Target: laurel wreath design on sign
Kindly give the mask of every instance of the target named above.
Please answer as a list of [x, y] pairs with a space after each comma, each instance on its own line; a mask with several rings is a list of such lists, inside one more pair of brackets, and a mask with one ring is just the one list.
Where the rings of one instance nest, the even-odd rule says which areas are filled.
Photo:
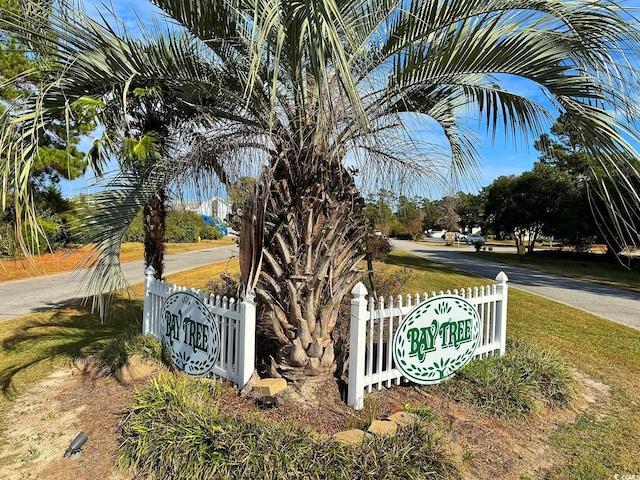
[[[161, 310], [161, 317], [162, 339], [174, 364], [181, 370], [192, 375], [202, 375], [208, 373], [213, 367], [218, 359], [220, 347], [220, 335], [215, 317], [203, 302], [196, 296], [187, 292], [176, 292], [166, 299]], [[183, 330], [187, 322], [194, 322], [207, 328], [207, 340], [204, 351], [195, 348], [191, 345], [184, 343], [185, 334]], [[175, 327], [181, 330], [177, 338], [168, 338], [166, 313], [175, 315], [179, 319]]]
[[[462, 366], [470, 361], [480, 341], [480, 318], [475, 307], [463, 298], [450, 295], [441, 295], [427, 300], [418, 305], [403, 319], [394, 336], [393, 349], [394, 360], [399, 370], [410, 380], [422, 384], [430, 384], [437, 383], [449, 377]], [[465, 336], [460, 340], [460, 327]], [[454, 345], [447, 345], [447, 339], [450, 344], [455, 336]], [[416, 344], [420, 344], [416, 352]]]

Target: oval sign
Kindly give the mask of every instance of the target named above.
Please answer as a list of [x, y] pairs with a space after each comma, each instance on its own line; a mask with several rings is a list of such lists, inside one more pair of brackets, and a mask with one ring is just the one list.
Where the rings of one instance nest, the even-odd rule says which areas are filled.
[[172, 360], [180, 370], [193, 375], [200, 375], [208, 373], [218, 359], [220, 338], [215, 317], [203, 302], [195, 295], [185, 292], [177, 292], [170, 295], [163, 304], [161, 315], [162, 340], [166, 344]]
[[450, 295], [441, 295], [427, 300], [416, 306], [402, 321], [395, 334], [393, 344], [393, 355], [396, 366], [404, 376], [417, 384], [435, 384], [449, 377], [472, 358], [480, 340], [480, 317], [473, 305], [461, 297]]

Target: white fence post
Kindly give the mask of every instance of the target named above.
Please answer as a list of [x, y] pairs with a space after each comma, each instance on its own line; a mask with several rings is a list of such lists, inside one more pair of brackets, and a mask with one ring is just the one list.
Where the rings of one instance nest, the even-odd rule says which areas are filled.
[[360, 281], [352, 290], [350, 329], [349, 377], [348, 388], [348, 397], [347, 404], [357, 410], [362, 409], [364, 405], [364, 375], [366, 344], [365, 340], [366, 324], [368, 318], [367, 311], [367, 301], [365, 298], [368, 292], [363, 284]]
[[152, 322], [156, 320], [152, 318], [152, 298], [149, 290], [152, 282], [154, 280], [155, 270], [152, 266], [148, 266], [144, 272], [144, 300], [143, 307], [143, 335], [155, 335], [155, 330], [152, 325]]
[[496, 338], [499, 338], [500, 346], [500, 356], [505, 355], [506, 343], [507, 312], [508, 294], [508, 277], [502, 270], [496, 277], [496, 281], [498, 282], [496, 290], [500, 298], [496, 310]]
[[241, 312], [239, 327], [239, 344], [238, 387], [241, 391], [249, 381], [255, 369], [255, 340], [256, 318], [256, 311], [255, 294], [251, 291], [240, 304]]

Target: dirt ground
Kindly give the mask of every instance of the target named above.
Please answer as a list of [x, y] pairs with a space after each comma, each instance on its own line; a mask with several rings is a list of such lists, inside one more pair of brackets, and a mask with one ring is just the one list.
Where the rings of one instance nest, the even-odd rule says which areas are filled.
[[[119, 424], [126, 409], [131, 405], [136, 389], [144, 386], [144, 380], [125, 386], [112, 378], [100, 378], [87, 366], [77, 365], [57, 372], [14, 401], [6, 417], [4, 439], [0, 453], [0, 478], [8, 480], [31, 479], [65, 480], [98, 479], [120, 480], [130, 478], [126, 473], [116, 469], [113, 462], [119, 439]], [[414, 405], [426, 404], [436, 411], [443, 429], [443, 444], [458, 459], [464, 479], [520, 479], [523, 474], [537, 479], [562, 460], [548, 443], [548, 436], [561, 425], [574, 421], [578, 413], [607, 403], [609, 394], [606, 386], [577, 373], [579, 394], [571, 409], [548, 410], [524, 421], [506, 422], [484, 413], [471, 406], [452, 401], [439, 395], [431, 395], [410, 386], [399, 386], [373, 393], [368, 403], [375, 406], [376, 415], [382, 418], [408, 404]], [[290, 387], [284, 396], [280, 396], [280, 407], [264, 414], [275, 419], [282, 418], [297, 419], [322, 432], [330, 434], [348, 427], [355, 414], [340, 401], [338, 391], [329, 396], [324, 389], [318, 397], [323, 400], [312, 405], [300, 400], [314, 394], [307, 389], [322, 388], [308, 385], [302, 388]], [[230, 392], [221, 404], [233, 412], [254, 408], [252, 400]], [[81, 431], [87, 432], [88, 438], [80, 453], [69, 457], [64, 456], [66, 448]]]

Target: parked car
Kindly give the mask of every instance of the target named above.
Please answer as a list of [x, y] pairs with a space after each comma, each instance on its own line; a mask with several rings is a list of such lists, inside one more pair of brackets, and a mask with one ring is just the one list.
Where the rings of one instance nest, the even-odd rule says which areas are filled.
[[455, 239], [456, 241], [465, 242], [468, 236], [460, 232], [455, 232]]
[[444, 230], [433, 230], [429, 232], [428, 236], [432, 238], [444, 238], [446, 231]]
[[479, 233], [474, 233], [476, 234], [471, 234], [467, 235], [466, 239], [466, 243], [470, 245], [477, 243], [484, 243], [485, 241], [485, 237]]

